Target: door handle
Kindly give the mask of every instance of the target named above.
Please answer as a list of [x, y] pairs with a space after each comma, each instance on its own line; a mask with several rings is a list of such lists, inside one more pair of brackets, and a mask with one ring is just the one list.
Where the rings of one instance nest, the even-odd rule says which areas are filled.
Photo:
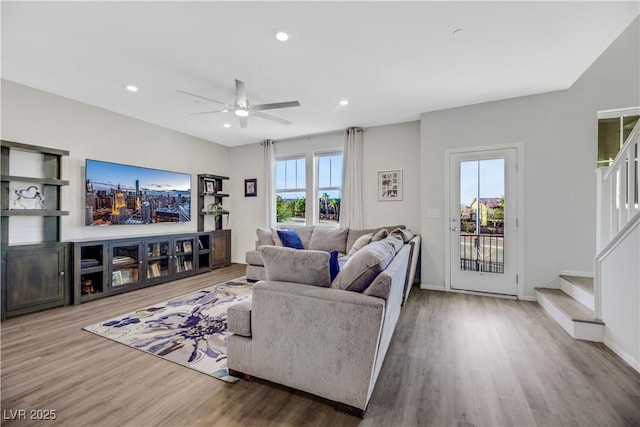
[[452, 226], [451, 229], [451, 231], [457, 232], [458, 230], [457, 226]]

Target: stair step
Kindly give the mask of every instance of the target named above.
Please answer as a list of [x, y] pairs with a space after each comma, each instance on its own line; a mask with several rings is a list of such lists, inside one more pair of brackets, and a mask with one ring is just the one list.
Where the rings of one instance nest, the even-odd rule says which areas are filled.
[[594, 310], [595, 305], [594, 290], [594, 280], [590, 277], [586, 277], [566, 275], [560, 275], [560, 285], [562, 290], [571, 297], [587, 307], [591, 310]]
[[594, 295], [594, 279], [590, 277], [575, 276], [567, 275], [560, 275], [560, 277], [570, 282], [574, 285], [580, 288], [589, 294]]
[[601, 342], [603, 338], [604, 324], [601, 320], [595, 319], [593, 310], [575, 300], [560, 289], [544, 288], [536, 288], [537, 299], [539, 304], [559, 323], [559, 325], [573, 337], [579, 339]]

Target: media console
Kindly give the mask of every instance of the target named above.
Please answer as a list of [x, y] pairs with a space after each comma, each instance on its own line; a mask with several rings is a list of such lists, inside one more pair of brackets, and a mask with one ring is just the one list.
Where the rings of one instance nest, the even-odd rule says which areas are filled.
[[170, 235], [123, 238], [107, 240], [78, 241], [73, 242], [74, 304], [80, 304], [88, 301], [154, 285], [205, 272], [230, 264], [231, 244], [231, 230], [217, 230], [213, 231]]

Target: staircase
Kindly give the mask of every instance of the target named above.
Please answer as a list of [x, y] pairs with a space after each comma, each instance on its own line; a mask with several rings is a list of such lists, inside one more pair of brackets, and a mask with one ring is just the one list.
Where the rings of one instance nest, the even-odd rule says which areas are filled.
[[604, 333], [604, 323], [600, 320], [595, 318], [594, 311], [595, 302], [594, 295], [594, 278], [580, 276], [560, 275], [560, 288], [548, 288], [540, 287], [536, 288], [537, 301], [562, 328], [574, 338], [584, 340], [602, 342]]

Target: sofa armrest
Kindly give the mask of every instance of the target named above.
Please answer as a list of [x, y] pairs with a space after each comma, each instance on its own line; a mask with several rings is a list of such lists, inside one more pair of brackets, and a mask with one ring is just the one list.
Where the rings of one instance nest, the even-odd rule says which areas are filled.
[[227, 319], [228, 331], [234, 334], [247, 337], [251, 337], [251, 302], [240, 302], [228, 308], [227, 313]]
[[411, 251], [408, 266], [406, 280], [402, 305], [404, 305], [407, 300], [412, 287], [413, 287], [417, 272], [419, 268], [419, 263], [421, 248], [421, 235], [416, 235], [407, 243], [411, 246]]

